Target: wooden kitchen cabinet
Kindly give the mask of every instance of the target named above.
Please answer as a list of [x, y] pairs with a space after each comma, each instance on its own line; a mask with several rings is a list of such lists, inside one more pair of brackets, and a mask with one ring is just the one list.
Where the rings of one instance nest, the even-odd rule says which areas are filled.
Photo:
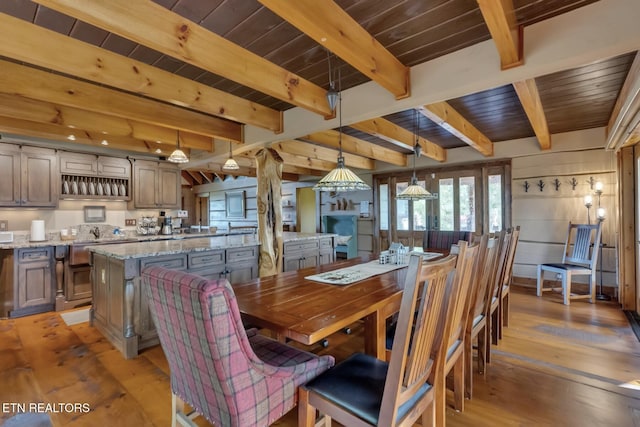
[[97, 155], [75, 153], [63, 152], [60, 155], [60, 170], [61, 174], [69, 174], [85, 176], [96, 176], [98, 170], [97, 159]]
[[97, 160], [97, 172], [98, 176], [102, 177], [117, 178], [129, 180], [131, 176], [131, 164], [128, 159], [102, 156], [99, 156]]
[[133, 199], [133, 207], [139, 209], [146, 209], [166, 208], [175, 209], [180, 207], [181, 196], [180, 189], [180, 171], [177, 166], [159, 162], [136, 160], [133, 166], [133, 178], [134, 182]]
[[294, 271], [299, 269], [332, 263], [335, 259], [335, 251], [332, 237], [323, 237], [319, 239], [307, 239], [285, 242], [283, 250], [283, 271]]
[[140, 276], [146, 267], [157, 266], [198, 274], [208, 279], [217, 279], [226, 278], [232, 284], [245, 282], [258, 277], [258, 246], [249, 246], [156, 256], [140, 258], [117, 259], [98, 253], [92, 253], [92, 284], [93, 290], [92, 321], [94, 326], [109, 339], [112, 344], [121, 351], [126, 358], [136, 357], [138, 350], [159, 344], [157, 334]]
[[57, 157], [54, 150], [42, 148], [9, 144], [0, 144], [0, 194], [0, 207], [56, 207], [58, 202], [58, 188]]
[[70, 152], [60, 152], [60, 173], [64, 175], [74, 175], [88, 177], [100, 177], [111, 178], [130, 179], [131, 171], [131, 165], [128, 159], [105, 156], [99, 156], [91, 154], [85, 154]]
[[14, 280], [14, 307], [10, 314], [10, 317], [17, 317], [25, 315], [44, 312], [53, 310], [54, 306], [53, 271], [53, 247], [38, 247], [40, 248], [16, 249], [14, 252], [15, 259]]

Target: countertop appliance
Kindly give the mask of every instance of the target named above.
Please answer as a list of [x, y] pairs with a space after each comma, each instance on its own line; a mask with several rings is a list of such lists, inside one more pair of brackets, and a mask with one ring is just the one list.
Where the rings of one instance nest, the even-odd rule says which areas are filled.
[[172, 218], [169, 216], [165, 217], [162, 225], [161, 234], [166, 235], [170, 235], [173, 233], [172, 226]]

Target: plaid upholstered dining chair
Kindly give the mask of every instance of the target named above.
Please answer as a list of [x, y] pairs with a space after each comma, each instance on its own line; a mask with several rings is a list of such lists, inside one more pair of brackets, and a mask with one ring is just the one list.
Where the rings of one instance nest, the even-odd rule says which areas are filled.
[[[259, 334], [255, 328], [245, 331], [232, 287], [226, 279], [210, 280], [188, 273], [151, 266], [143, 271], [143, 283], [163, 350], [169, 362], [172, 397], [172, 424], [193, 425], [190, 420], [199, 414], [218, 427], [269, 426], [297, 404], [298, 387], [334, 365], [332, 356], [317, 356], [276, 341]], [[187, 414], [183, 411], [185, 403], [194, 409], [194, 413]]]

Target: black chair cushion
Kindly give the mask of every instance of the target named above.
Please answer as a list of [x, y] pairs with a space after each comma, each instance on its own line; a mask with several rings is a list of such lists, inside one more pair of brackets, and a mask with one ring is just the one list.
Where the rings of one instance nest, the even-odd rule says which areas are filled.
[[[320, 375], [306, 384], [305, 388], [318, 394], [333, 403], [344, 408], [360, 418], [373, 425], [377, 425], [388, 367], [387, 363], [368, 355], [357, 353]], [[419, 399], [432, 387], [426, 382], [419, 390], [414, 397], [401, 406], [398, 411], [398, 419], [402, 419]]]
[[573, 264], [553, 263], [546, 263], [541, 265], [546, 266], [552, 268], [563, 270], [572, 270], [577, 269], [581, 270], [585, 269], [589, 269], [589, 267], [584, 265]]

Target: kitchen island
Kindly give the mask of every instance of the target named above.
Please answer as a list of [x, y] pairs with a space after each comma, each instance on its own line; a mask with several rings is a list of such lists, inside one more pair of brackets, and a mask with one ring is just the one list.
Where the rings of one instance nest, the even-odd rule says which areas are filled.
[[[147, 266], [160, 266], [194, 273], [210, 279], [226, 278], [232, 283], [242, 283], [258, 277], [258, 265], [259, 243], [254, 234], [241, 234], [211, 237], [91, 246], [86, 248], [92, 253], [91, 262], [92, 304], [90, 318], [93, 325], [127, 358], [135, 357], [140, 350], [159, 343], [146, 298], [142, 296], [141, 271]], [[284, 233], [285, 243], [294, 242], [317, 241], [317, 248], [326, 248], [327, 244], [333, 248], [333, 235], [309, 233]], [[333, 256], [325, 260], [332, 263]]]

